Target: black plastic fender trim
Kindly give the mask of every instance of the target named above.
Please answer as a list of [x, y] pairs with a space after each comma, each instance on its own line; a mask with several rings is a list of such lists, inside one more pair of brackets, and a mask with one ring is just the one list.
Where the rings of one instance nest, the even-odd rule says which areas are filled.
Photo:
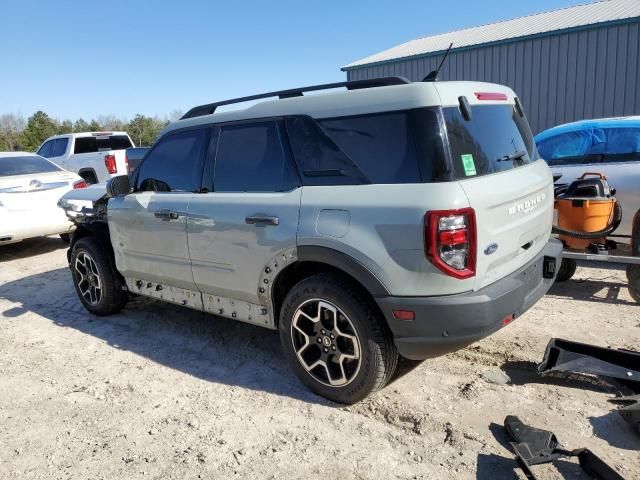
[[298, 262], [312, 261], [326, 264], [339, 269], [343, 271], [354, 278], [364, 286], [372, 296], [376, 297], [381, 296], [389, 296], [390, 292], [382, 282], [366, 267], [361, 263], [352, 257], [339, 251], [330, 248], [317, 246], [307, 246], [303, 245], [297, 247]]

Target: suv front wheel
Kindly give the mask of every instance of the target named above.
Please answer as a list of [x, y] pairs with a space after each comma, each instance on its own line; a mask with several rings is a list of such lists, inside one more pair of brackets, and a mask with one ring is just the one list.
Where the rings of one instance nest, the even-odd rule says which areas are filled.
[[281, 311], [279, 330], [284, 353], [295, 372], [305, 385], [317, 394], [336, 402], [350, 404], [357, 402], [383, 387], [394, 373], [399, 358], [388, 327], [374, 305], [353, 285], [338, 275], [323, 273], [306, 278], [294, 286], [285, 298]]
[[99, 241], [92, 237], [83, 237], [75, 243], [72, 250], [70, 267], [76, 290], [81, 301], [88, 311], [99, 316], [104, 316], [118, 312], [124, 307], [128, 299], [128, 295], [123, 282], [114, 265], [112, 260]]

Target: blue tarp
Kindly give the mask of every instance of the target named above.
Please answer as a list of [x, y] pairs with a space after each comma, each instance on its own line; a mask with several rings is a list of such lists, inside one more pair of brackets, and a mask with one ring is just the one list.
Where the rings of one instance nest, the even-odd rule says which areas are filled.
[[541, 157], [547, 160], [556, 160], [568, 157], [581, 157], [587, 155], [594, 155], [603, 154], [608, 155], [631, 154], [640, 152], [640, 119], [589, 120], [560, 126], [542, 132], [535, 137], [536, 144]]

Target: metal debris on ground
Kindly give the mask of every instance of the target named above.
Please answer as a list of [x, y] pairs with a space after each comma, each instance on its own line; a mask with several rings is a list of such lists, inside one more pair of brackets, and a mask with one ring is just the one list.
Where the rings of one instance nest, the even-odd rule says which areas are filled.
[[538, 367], [538, 371], [543, 377], [558, 372], [570, 372], [597, 376], [609, 379], [615, 379], [620, 383], [635, 392], [640, 392], [640, 353], [634, 351], [600, 347], [561, 339], [554, 339], [548, 343], [542, 363]]
[[572, 457], [577, 457], [580, 465], [584, 471], [596, 479], [609, 480], [625, 480], [617, 472], [592, 452], [585, 448], [570, 450], [559, 448], [559, 443], [554, 433], [526, 425], [515, 416], [510, 415], [505, 418], [504, 427], [511, 440], [510, 444], [515, 452], [517, 461], [528, 479], [535, 480], [536, 476], [532, 470], [531, 466], [547, 463], [552, 463], [557, 460]]

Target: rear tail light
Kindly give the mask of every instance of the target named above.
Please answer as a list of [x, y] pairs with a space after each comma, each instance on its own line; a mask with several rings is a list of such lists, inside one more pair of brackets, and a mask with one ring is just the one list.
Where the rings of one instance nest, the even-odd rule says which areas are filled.
[[73, 183], [73, 189], [79, 189], [86, 188], [88, 187], [88, 183], [84, 180], [79, 180]]
[[504, 101], [508, 100], [508, 96], [506, 94], [498, 92], [475, 92], [475, 97], [476, 95], [477, 100], [492, 101]]
[[131, 173], [130, 172], [130, 166], [129, 161], [127, 156], [125, 154], [125, 165], [127, 174]]
[[104, 159], [105, 165], [109, 174], [113, 174], [117, 173], [117, 168], [115, 155], [105, 155]]
[[477, 242], [476, 241], [476, 225], [475, 212], [472, 208], [454, 210], [430, 211], [425, 214], [425, 252], [427, 257], [435, 266], [448, 275], [460, 279], [469, 278], [475, 276]]

